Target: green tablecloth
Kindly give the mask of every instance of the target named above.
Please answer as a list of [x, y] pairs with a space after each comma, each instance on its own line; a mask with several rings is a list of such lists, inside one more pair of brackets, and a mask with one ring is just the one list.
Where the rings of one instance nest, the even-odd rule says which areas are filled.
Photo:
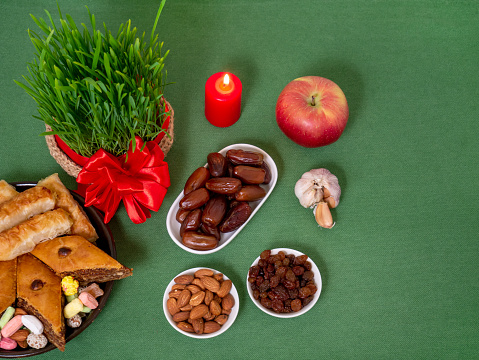
[[[173, 147], [167, 156], [172, 183], [161, 209], [142, 225], [133, 225], [122, 207], [109, 225], [116, 240], [119, 261], [135, 269], [133, 277], [117, 282], [105, 309], [87, 330], [68, 344], [63, 355], [57, 349], [39, 357], [53, 359], [179, 359], [440, 359], [470, 359], [479, 357], [478, 213], [479, 97], [479, 9], [476, 1], [246, 1], [167, 1], [157, 30], [170, 53], [167, 59], [168, 80], [175, 83], [167, 87], [165, 95], [175, 109], [175, 135]], [[211, 256], [186, 253], [172, 242], [165, 227], [166, 213], [192, 171], [205, 163], [206, 155], [233, 143], [248, 143], [261, 147], [275, 159], [279, 172], [278, 184], [269, 199], [235, 241]], [[57, 171], [67, 187], [76, 188], [75, 180], [66, 174], [50, 155], [41, 133], [44, 125], [35, 119], [36, 103], [12, 81], [27, 73], [26, 63], [33, 60], [34, 49], [27, 35], [27, 29], [36, 27], [28, 14], [44, 17], [45, 8], [58, 20], [55, 1], [5, 1], [1, 1], [0, 84], [0, 177], [9, 181], [35, 181]], [[175, 331], [163, 316], [162, 297], [166, 285], [179, 271], [198, 266], [212, 267], [227, 274], [234, 282], [240, 295], [240, 312], [233, 326], [226, 333], [208, 340], [191, 339]], [[278, 319], [261, 312], [248, 297], [245, 281], [249, 266], [263, 249], [288, 246], [308, 254], [317, 264], [323, 277], [323, 291], [314, 309], [295, 319]], [[350, 119], [341, 139], [328, 147], [312, 149], [301, 148], [283, 135], [275, 123], [275, 106], [278, 94], [288, 82], [303, 75], [318, 75], [331, 79], [343, 89], [350, 106]], [[324, 166], [338, 176], [342, 190], [341, 204], [334, 212], [336, 226], [331, 230], [318, 228], [310, 211], [302, 208], [294, 195], [294, 184], [305, 171]], [[76, 22], [89, 22], [84, 4], [113, 31], [128, 18], [140, 31], [150, 33], [159, 1], [61, 1], [61, 12], [71, 14]], [[217, 71], [232, 71], [244, 84], [241, 120], [229, 128], [215, 128], [204, 118], [204, 86], [208, 77]]]

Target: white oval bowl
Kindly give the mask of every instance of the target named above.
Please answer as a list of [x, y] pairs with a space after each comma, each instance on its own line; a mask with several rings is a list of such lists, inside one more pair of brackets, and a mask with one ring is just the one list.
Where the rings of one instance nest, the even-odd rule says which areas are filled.
[[[278, 176], [278, 173], [276, 165], [273, 159], [265, 151], [258, 147], [248, 144], [240, 144], [229, 145], [218, 152], [225, 156], [227, 151], [231, 149], [239, 149], [261, 153], [271, 172], [271, 181], [267, 184], [260, 184], [266, 191], [265, 197], [257, 201], [248, 202], [252, 209], [252, 213], [246, 222], [236, 230], [228, 233], [221, 233], [221, 237], [216, 248], [209, 250], [195, 250], [188, 247], [183, 244], [180, 234], [180, 228], [181, 224], [176, 220], [176, 214], [179, 208], [179, 202], [184, 196], [183, 190], [178, 196], [171, 206], [167, 215], [166, 222], [168, 232], [172, 240], [181, 248], [191, 253], [204, 255], [216, 252], [220, 250], [232, 241], [241, 231], [253, 217], [270, 195], [276, 184]], [[204, 167], [208, 167], [207, 163]]]
[[[220, 272], [217, 270], [205, 267], [196, 267], [184, 271], [175, 276], [170, 282], [166, 288], [163, 299], [163, 308], [165, 316], [168, 321], [172, 327], [182, 334], [194, 338], [203, 339], [207, 338], [211, 338], [219, 335], [225, 332], [234, 322], [237, 316], [239, 309], [239, 297], [236, 289], [233, 283], [230, 292], [234, 298], [235, 304], [231, 310], [231, 312], [228, 316], [228, 319], [225, 324], [223, 324], [219, 330], [213, 333], [205, 334], [188, 333], [182, 330], [177, 327], [177, 323], [173, 320], [171, 315], [168, 310], [167, 305], [167, 301], [169, 297], [169, 293], [175, 283], [174, 279], [179, 276], [188, 274], [193, 275], [197, 270], [204, 269], [208, 269], [213, 270], [215, 274]], [[229, 280], [229, 279], [223, 272], [223, 276], [225, 280]]]
[[[265, 308], [260, 302], [259, 300], [254, 299], [252, 290], [249, 281], [248, 283], [249, 274], [249, 270], [252, 266], [257, 265], [260, 258], [259, 255], [248, 269], [248, 273], [246, 277], [246, 284], [249, 296], [255, 305], [261, 310], [269, 315], [281, 318], [291, 318], [299, 316], [305, 313], [311, 309], [316, 303], [319, 298], [321, 292], [322, 286], [322, 282], [321, 275], [318, 268], [312, 259], [308, 255], [308, 260], [312, 265], [312, 270], [314, 274], [314, 279], [317, 290], [312, 301], [307, 305], [297, 312], [285, 313], [278, 313], [270, 309]], [[297, 250], [286, 248], [277, 248], [271, 250], [271, 255], [276, 255], [279, 251], [283, 251], [286, 255], [291, 254], [296, 256], [305, 255]]]

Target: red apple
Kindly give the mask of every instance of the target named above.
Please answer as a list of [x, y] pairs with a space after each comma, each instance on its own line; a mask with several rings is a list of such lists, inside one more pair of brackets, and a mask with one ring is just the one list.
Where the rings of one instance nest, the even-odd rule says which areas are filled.
[[332, 81], [318, 76], [304, 76], [296, 79], [287, 84], [280, 94], [276, 106], [276, 118], [278, 125], [285, 135], [299, 145], [310, 148], [328, 145], [339, 139], [347, 123], [349, 111], [345, 95], [338, 85]]

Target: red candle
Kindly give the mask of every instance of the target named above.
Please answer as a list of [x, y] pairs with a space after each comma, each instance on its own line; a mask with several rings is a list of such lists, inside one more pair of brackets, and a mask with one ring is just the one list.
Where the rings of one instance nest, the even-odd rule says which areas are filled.
[[205, 87], [205, 115], [208, 121], [215, 126], [220, 127], [227, 127], [232, 125], [239, 119], [241, 111], [241, 104], [242, 84], [238, 77], [230, 73], [220, 72], [211, 76], [207, 81]]

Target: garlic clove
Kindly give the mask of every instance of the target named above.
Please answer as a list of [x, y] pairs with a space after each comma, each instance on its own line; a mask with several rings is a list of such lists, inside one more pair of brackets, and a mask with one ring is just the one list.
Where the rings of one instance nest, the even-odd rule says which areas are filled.
[[313, 211], [314, 211], [316, 221], [320, 227], [331, 229], [335, 224], [333, 221], [331, 213], [328, 204], [322, 201], [317, 204], [317, 205]]
[[334, 208], [336, 207], [336, 203], [333, 197], [331, 196], [324, 198], [323, 200], [328, 204], [329, 208]]

